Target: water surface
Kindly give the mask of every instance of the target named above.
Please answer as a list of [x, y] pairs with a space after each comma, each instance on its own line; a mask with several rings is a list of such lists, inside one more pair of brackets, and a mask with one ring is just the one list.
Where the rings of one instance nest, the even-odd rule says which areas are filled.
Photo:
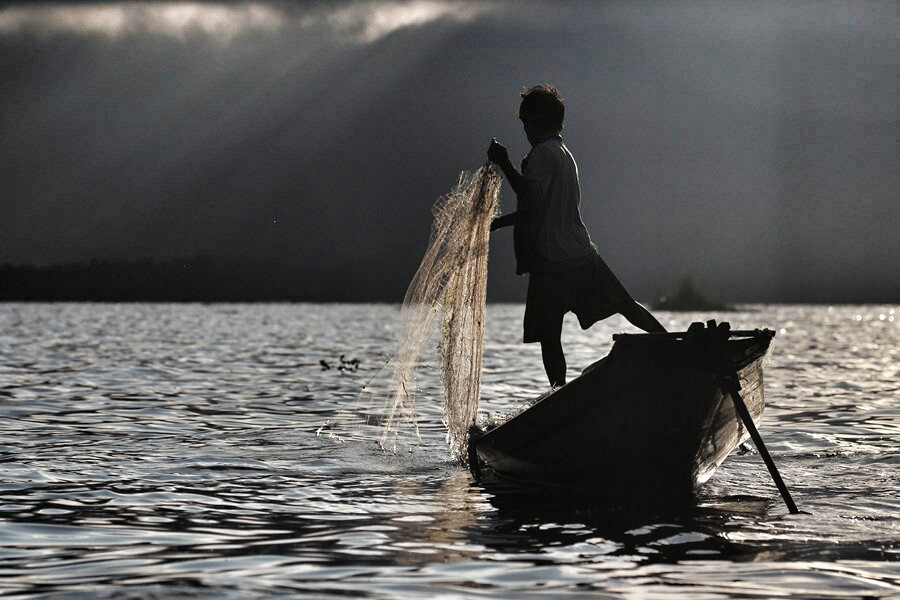
[[[898, 310], [891, 306], [751, 306], [721, 314], [659, 314], [669, 330], [714, 317], [740, 328], [768, 327], [777, 330], [775, 349], [766, 371], [767, 409], [761, 430], [804, 515], [788, 515], [757, 453], [731, 456], [704, 487], [696, 507], [673, 513], [582, 506], [487, 492], [448, 458], [440, 416], [438, 367], [429, 356], [419, 373], [419, 443], [394, 454], [379, 451], [373, 426], [357, 425], [341, 439], [315, 433], [343, 409], [362, 421], [373, 412], [357, 393], [375, 377], [392, 347], [396, 305], [3, 304], [0, 315], [0, 592], [95, 597], [195, 596], [246, 597], [311, 592], [318, 596], [354, 594], [377, 597], [561, 595], [589, 592], [634, 597], [692, 594], [700, 597], [885, 596], [900, 592], [900, 482], [900, 411]], [[496, 304], [488, 309], [482, 408], [487, 413], [508, 412], [545, 389], [539, 346], [520, 344], [522, 306]], [[612, 332], [630, 330], [616, 317], [582, 333], [572, 318], [563, 334], [572, 376], [609, 350]], [[358, 370], [340, 369], [340, 355], [361, 361]]]

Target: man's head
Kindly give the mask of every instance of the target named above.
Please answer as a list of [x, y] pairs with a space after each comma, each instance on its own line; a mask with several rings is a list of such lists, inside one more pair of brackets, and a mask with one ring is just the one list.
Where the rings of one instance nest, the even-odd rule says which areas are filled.
[[565, 111], [563, 99], [556, 88], [549, 84], [542, 84], [529, 88], [521, 93], [522, 99], [519, 108], [518, 115], [523, 124], [529, 141], [534, 144], [551, 135], [559, 134], [562, 130]]

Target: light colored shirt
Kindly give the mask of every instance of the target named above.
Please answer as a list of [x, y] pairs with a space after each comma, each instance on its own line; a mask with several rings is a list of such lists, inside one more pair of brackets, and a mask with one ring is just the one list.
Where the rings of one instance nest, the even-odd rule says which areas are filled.
[[585, 226], [580, 211], [580, 188], [577, 165], [571, 153], [558, 135], [534, 145], [522, 163], [522, 174], [527, 182], [526, 190], [518, 198], [518, 209], [527, 215], [530, 256], [528, 262], [530, 266], [529, 271], [551, 269], [556, 265], [594, 253], [595, 247]]

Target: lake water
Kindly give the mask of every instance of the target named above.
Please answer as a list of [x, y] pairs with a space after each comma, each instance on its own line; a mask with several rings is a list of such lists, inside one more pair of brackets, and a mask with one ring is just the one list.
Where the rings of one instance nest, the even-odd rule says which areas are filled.
[[[0, 304], [0, 593], [80, 597], [216, 597], [368, 595], [383, 598], [552, 595], [663, 597], [688, 593], [693, 597], [876, 597], [900, 594], [900, 306], [751, 306], [721, 314], [658, 314], [669, 330], [685, 328], [691, 321], [717, 318], [743, 329], [768, 327], [778, 332], [766, 376], [767, 411], [760, 429], [803, 514], [789, 516], [757, 453], [731, 456], [703, 488], [696, 507], [670, 514], [572, 505], [490, 494], [449, 458], [440, 417], [440, 384], [436, 361], [429, 357], [420, 371], [418, 407], [421, 443], [396, 454], [380, 452], [368, 425], [345, 426], [343, 440], [315, 432], [340, 411], [362, 419], [369, 410], [356, 394], [375, 377], [392, 348], [397, 306], [382, 305]], [[546, 389], [538, 346], [520, 344], [522, 305], [489, 306], [481, 406], [486, 413], [507, 412]], [[631, 329], [617, 316], [583, 333], [569, 320], [563, 336], [572, 375], [610, 349], [612, 333]], [[338, 369], [340, 355], [361, 361], [358, 371]]]

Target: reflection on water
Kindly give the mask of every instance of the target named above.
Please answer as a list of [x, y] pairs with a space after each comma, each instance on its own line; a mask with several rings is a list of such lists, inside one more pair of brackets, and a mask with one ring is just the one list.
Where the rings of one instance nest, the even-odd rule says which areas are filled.
[[[780, 330], [766, 377], [768, 407], [761, 430], [804, 515], [788, 516], [757, 454], [732, 455], [704, 488], [695, 507], [632, 511], [481, 487], [448, 459], [441, 422], [437, 365], [422, 368], [419, 396], [421, 445], [393, 456], [378, 451], [373, 435], [338, 439], [314, 433], [340, 409], [369, 410], [355, 404], [357, 393], [378, 370], [391, 345], [395, 307], [363, 305], [6, 305], [0, 312], [0, 592], [63, 592], [103, 597], [210, 594], [220, 597], [306, 592], [394, 597], [448, 594], [598, 593], [658, 596], [688, 592], [709, 596], [882, 596], [898, 592], [900, 527], [898, 363], [900, 342], [892, 306], [820, 307], [760, 306], [722, 315], [663, 315], [670, 330], [714, 316], [743, 328], [766, 326]], [[519, 344], [521, 306], [491, 306], [488, 313], [483, 410], [502, 413], [543, 390], [539, 348]], [[569, 321], [564, 338], [573, 373], [609, 349], [611, 333], [627, 326], [614, 319], [582, 333]], [[319, 360], [335, 361], [340, 354], [361, 361], [358, 371], [322, 370]]]

